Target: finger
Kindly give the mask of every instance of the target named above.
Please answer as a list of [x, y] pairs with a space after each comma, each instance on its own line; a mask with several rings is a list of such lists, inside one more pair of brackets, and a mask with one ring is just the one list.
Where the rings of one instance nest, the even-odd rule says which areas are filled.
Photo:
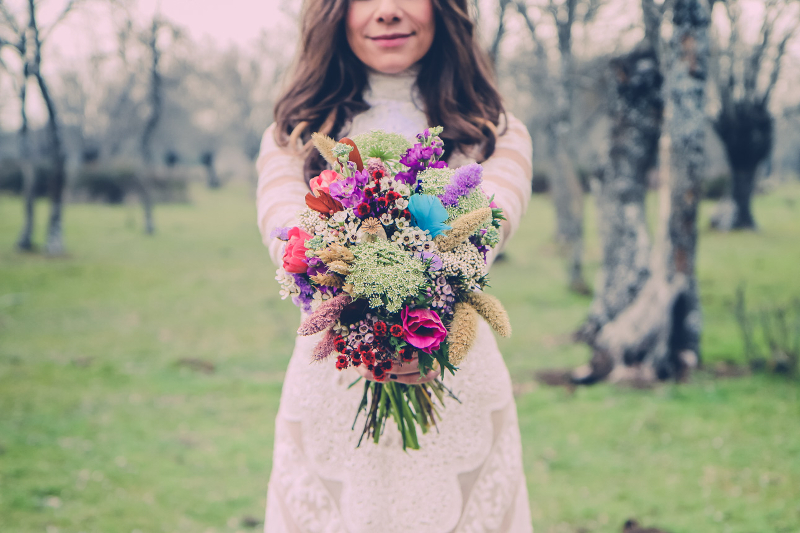
[[414, 385], [427, 383], [433, 381], [438, 377], [439, 373], [437, 370], [431, 370], [424, 376], [420, 376], [419, 372], [412, 374], [391, 374], [389, 378], [393, 381], [409, 385]]
[[399, 363], [392, 368], [392, 372], [396, 374], [404, 374], [419, 373], [419, 368], [418, 359], [414, 358], [412, 361]]

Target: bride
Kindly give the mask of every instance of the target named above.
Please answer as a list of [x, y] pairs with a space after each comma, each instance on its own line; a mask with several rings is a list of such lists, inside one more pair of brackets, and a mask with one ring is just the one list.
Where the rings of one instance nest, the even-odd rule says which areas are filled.
[[[325, 163], [310, 146], [310, 133], [319, 131], [339, 139], [380, 128], [410, 137], [432, 125], [444, 125], [445, 157], [452, 168], [476, 160], [484, 165], [484, 189], [504, 211], [503, 242], [507, 242], [519, 223], [530, 195], [531, 147], [528, 130], [504, 109], [487, 62], [477, 43], [466, 0], [305, 0], [302, 13], [302, 34], [294, 73], [275, 109], [275, 122], [265, 132], [257, 165], [259, 176], [257, 194], [258, 226], [274, 262], [282, 264], [281, 242], [270, 237], [274, 229], [289, 225], [303, 207], [308, 181], [319, 174]], [[356, 449], [359, 433], [350, 429], [361, 395], [361, 387], [347, 388], [358, 376], [357, 370], [336, 371], [333, 359], [312, 364], [311, 352], [320, 336], [298, 337], [286, 375], [276, 422], [273, 466], [267, 494], [265, 529], [267, 533], [345, 532], [360, 533], [531, 532], [531, 527], [518, 424], [509, 374], [488, 325], [483, 320], [473, 349], [455, 376], [447, 375], [444, 380], [462, 402], [448, 401], [437, 429], [419, 437], [420, 450], [402, 451], [398, 430], [389, 424], [378, 445], [369, 442]], [[391, 379], [408, 383], [419, 379], [419, 372], [392, 374]]]

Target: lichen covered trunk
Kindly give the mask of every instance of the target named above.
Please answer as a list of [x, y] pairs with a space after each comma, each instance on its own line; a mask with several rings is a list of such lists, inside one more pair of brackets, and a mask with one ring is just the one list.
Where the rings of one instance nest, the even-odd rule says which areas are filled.
[[645, 216], [645, 199], [647, 188], [647, 173], [655, 163], [660, 133], [663, 106], [661, 93], [662, 79], [654, 51], [649, 46], [642, 46], [630, 53], [615, 59], [611, 64], [612, 91], [611, 96], [611, 142], [608, 164], [593, 183], [598, 215], [598, 222], [603, 250], [603, 264], [596, 287], [596, 294], [587, 319], [577, 333], [577, 338], [591, 345], [602, 327], [614, 318], [632, 302], [649, 276], [650, 239]]
[[635, 378], [643, 380], [682, 378], [699, 360], [699, 343], [701, 326], [695, 267], [697, 236], [697, 210], [700, 193], [700, 182], [705, 162], [704, 145], [704, 121], [705, 81], [707, 72], [709, 15], [705, 4], [699, 0], [676, 0], [673, 9], [673, 34], [668, 44], [665, 74], [667, 103], [664, 134], [661, 140], [661, 200], [659, 226], [650, 261], [651, 274], [642, 288], [630, 304], [599, 331], [593, 344], [594, 354], [589, 366], [574, 374], [575, 381], [586, 383], [609, 377], [613, 380]]

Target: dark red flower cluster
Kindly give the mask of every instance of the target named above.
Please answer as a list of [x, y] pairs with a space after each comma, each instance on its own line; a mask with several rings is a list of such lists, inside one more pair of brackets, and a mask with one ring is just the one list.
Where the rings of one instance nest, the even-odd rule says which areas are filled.
[[413, 350], [409, 347], [405, 347], [398, 350], [398, 354], [399, 356], [403, 362], [410, 362], [413, 358]]
[[370, 214], [371, 210], [369, 204], [363, 202], [359, 204], [358, 204], [356, 208], [356, 214], [361, 217], [366, 217]]
[[346, 345], [346, 341], [344, 339], [341, 335], [337, 335], [335, 339], [334, 340], [334, 346], [337, 351], [341, 353], [345, 352]]
[[377, 170], [374, 170], [371, 177], [375, 182], [379, 182], [384, 176], [385, 178], [385, 173], [384, 171], [380, 169], [375, 169]]
[[393, 324], [395, 325], [392, 325], [389, 331], [392, 336], [398, 338], [402, 337], [403, 333], [403, 331], [402, 326], [398, 324]]
[[387, 201], [392, 202], [396, 201], [396, 200], [401, 198], [400, 194], [394, 191], [391, 190], [387, 192], [385, 196], [386, 196]]
[[387, 326], [385, 322], [381, 321], [377, 321], [373, 326], [373, 331], [376, 336], [382, 337], [386, 336], [387, 332]]
[[349, 361], [347, 355], [343, 354], [341, 354], [337, 356], [336, 368], [340, 370], [346, 369], [349, 365]]

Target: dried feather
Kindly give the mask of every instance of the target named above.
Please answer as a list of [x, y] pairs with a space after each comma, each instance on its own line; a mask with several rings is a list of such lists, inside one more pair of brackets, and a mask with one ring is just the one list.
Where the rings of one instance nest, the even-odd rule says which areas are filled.
[[354, 254], [344, 246], [335, 243], [330, 245], [327, 249], [321, 250], [316, 253], [316, 256], [322, 260], [326, 264], [335, 261], [341, 261], [348, 264], [354, 260]]
[[477, 291], [471, 293], [466, 296], [465, 300], [471, 304], [474, 308], [498, 334], [504, 337], [511, 337], [511, 325], [508, 315], [501, 302], [495, 297], [486, 293]]
[[461, 216], [451, 223], [452, 229], [441, 235], [437, 236], [434, 240], [439, 251], [446, 252], [454, 249], [476, 231], [492, 219], [492, 209], [488, 207], [475, 210]]
[[323, 302], [318, 309], [306, 318], [298, 329], [298, 335], [305, 336], [311, 335], [319, 332], [331, 326], [339, 318], [344, 307], [348, 305], [353, 300], [349, 294], [343, 293]]
[[469, 304], [464, 302], [457, 302], [455, 306], [454, 316], [449, 328], [447, 339], [449, 346], [449, 360], [452, 365], [457, 366], [465, 359], [477, 336], [478, 320], [478, 314], [474, 308]]
[[313, 359], [317, 361], [322, 360], [326, 358], [336, 351], [334, 343], [336, 336], [332, 329], [328, 329], [325, 333], [320, 341], [313, 350], [312, 355]]
[[319, 132], [315, 132], [310, 136], [314, 145], [326, 161], [332, 166], [337, 162], [337, 161], [332, 151], [333, 147], [337, 144], [335, 140]]
[[327, 264], [328, 269], [334, 272], [345, 276], [350, 273], [350, 269], [348, 265], [342, 261], [338, 260], [337, 261], [333, 261]]
[[341, 288], [343, 284], [343, 279], [339, 275], [331, 274], [317, 274], [319, 275], [310, 276], [310, 279], [319, 285]]

